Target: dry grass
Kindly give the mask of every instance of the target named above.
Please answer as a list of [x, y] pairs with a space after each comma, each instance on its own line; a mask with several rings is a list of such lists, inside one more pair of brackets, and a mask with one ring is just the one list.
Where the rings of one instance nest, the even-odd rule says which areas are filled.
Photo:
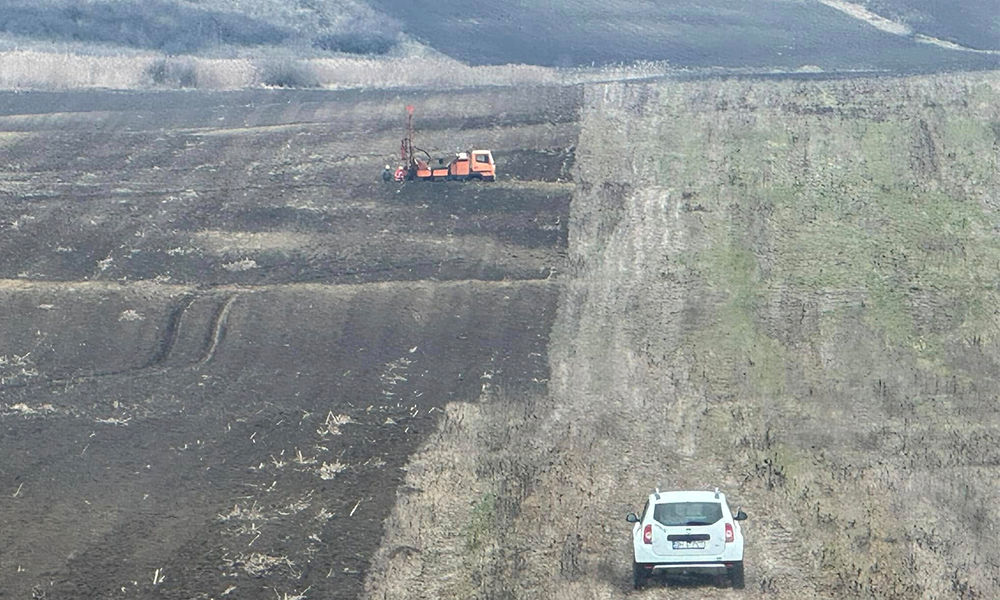
[[[452, 403], [447, 406], [438, 431], [408, 466], [407, 485], [423, 491], [418, 495], [400, 495], [392, 517], [386, 522], [386, 533], [366, 585], [370, 597], [409, 598], [416, 588], [424, 598], [514, 598], [518, 575], [515, 564], [536, 551], [517, 522], [522, 500], [528, 497], [545, 461], [550, 458], [537, 454], [541, 422], [533, 419], [530, 411], [549, 404], [543, 398], [527, 397], [497, 387], [482, 393], [477, 403]], [[440, 528], [439, 523], [461, 524]]]
[[278, 600], [306, 600], [307, 594], [311, 588], [307, 588], [299, 592], [293, 592], [290, 594], [286, 592], [280, 594], [276, 592], [276, 596]]
[[842, 0], [819, 0], [824, 4], [842, 12], [856, 19], [863, 21], [880, 30], [894, 35], [907, 36], [913, 33], [912, 29], [907, 25], [893, 21], [872, 12], [861, 4], [846, 2]]
[[31, 358], [31, 351], [22, 355], [12, 354], [0, 355], [0, 387], [10, 384], [22, 384], [29, 380], [39, 377], [39, 373]]
[[[368, 584], [371, 597], [412, 598], [416, 589], [436, 597], [621, 599], [627, 592], [630, 564], [624, 515], [658, 482], [672, 488], [723, 489], [752, 516], [746, 527], [751, 550], [745, 599], [874, 598], [881, 600], [996, 597], [998, 582], [983, 557], [996, 553], [996, 543], [968, 531], [996, 528], [997, 445], [996, 366], [1000, 360], [1000, 331], [994, 311], [1000, 251], [996, 236], [1000, 168], [995, 150], [1000, 127], [996, 74], [821, 82], [716, 81], [651, 85], [616, 84], [587, 87], [569, 237], [575, 268], [563, 286], [550, 342], [551, 398], [514, 402], [450, 405], [435, 437], [411, 460], [407, 484], [424, 491], [399, 502]], [[734, 592], [699, 586], [695, 597], [732, 598]], [[432, 516], [470, 525], [463, 533], [433, 525]]]
[[92, 88], [133, 89], [144, 86], [145, 72], [158, 57], [154, 55], [136, 56], [89, 56], [31, 51], [12, 51], [0, 53], [0, 89], [33, 89], [50, 90]]
[[[650, 62], [590, 69], [560, 69], [523, 65], [512, 65], [472, 67], [444, 57], [364, 58], [356, 57], [275, 60], [271, 57], [219, 59], [196, 57], [168, 58], [156, 53], [107, 55], [100, 56], [25, 50], [0, 52], [0, 89], [27, 90], [60, 90], [98, 88], [119, 89], [154, 89], [193, 81], [199, 89], [220, 90], [293, 85], [298, 82], [329, 89], [420, 87], [446, 87], [559, 85], [598, 81], [632, 79], [661, 76], [669, 72], [667, 64]], [[183, 73], [185, 77], [162, 75], [174, 72]], [[277, 77], [294, 71], [295, 78]]]
[[248, 507], [245, 502], [244, 505], [236, 504], [233, 507], [228, 513], [218, 514], [218, 519], [223, 522], [228, 522], [232, 520], [241, 521], [265, 521], [269, 518], [263, 513], [262, 508], [255, 500]]
[[42, 414], [43, 415], [57, 412], [57, 410], [52, 404], [44, 404], [36, 406], [30, 406], [22, 402], [23, 403], [17, 403], [9, 406], [9, 410], [11, 414], [18, 414], [26, 416], [30, 416]]
[[346, 470], [347, 466], [342, 463], [336, 461], [332, 463], [325, 462], [315, 470], [322, 480], [330, 480], [335, 479], [336, 475]]
[[223, 559], [227, 567], [241, 570], [252, 577], [258, 578], [265, 577], [277, 572], [283, 572], [297, 579], [302, 573], [288, 557], [280, 556], [273, 556], [262, 553], [252, 553], [250, 554], [240, 554], [233, 558]]
[[318, 461], [314, 458], [310, 457], [308, 458], [303, 455], [300, 449], [296, 449], [296, 453], [292, 460], [297, 464], [303, 466], [314, 464]]
[[259, 267], [255, 260], [244, 258], [244, 259], [222, 264], [222, 268], [231, 272], [241, 272]]
[[334, 435], [341, 435], [340, 427], [352, 422], [349, 416], [341, 414], [335, 416], [332, 412], [328, 412], [326, 419], [316, 431], [317, 434], [321, 436]]

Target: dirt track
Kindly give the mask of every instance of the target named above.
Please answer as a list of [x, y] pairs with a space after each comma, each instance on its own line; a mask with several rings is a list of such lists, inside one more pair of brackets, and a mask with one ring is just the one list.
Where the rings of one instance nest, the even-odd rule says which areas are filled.
[[[555, 273], [564, 264], [579, 90], [546, 90], [497, 94], [338, 95], [309, 93], [0, 95], [0, 101], [0, 324], [0, 491], [0, 594], [16, 598], [221, 597], [271, 598], [308, 591], [308, 597], [356, 598], [396, 497], [404, 464], [433, 429], [447, 401], [475, 401], [489, 384], [543, 390], [548, 377], [547, 340], [557, 298]], [[497, 183], [382, 185], [378, 175], [396, 151], [406, 102], [419, 105], [421, 145], [445, 153], [473, 142], [496, 150], [502, 171], [521, 173]]]

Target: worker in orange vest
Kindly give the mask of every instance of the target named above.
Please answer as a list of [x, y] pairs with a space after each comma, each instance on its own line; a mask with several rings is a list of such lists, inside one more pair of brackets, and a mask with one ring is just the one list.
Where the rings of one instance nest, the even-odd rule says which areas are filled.
[[398, 166], [397, 170], [395, 172], [395, 180], [398, 182], [403, 182], [405, 177], [406, 172], [402, 166]]

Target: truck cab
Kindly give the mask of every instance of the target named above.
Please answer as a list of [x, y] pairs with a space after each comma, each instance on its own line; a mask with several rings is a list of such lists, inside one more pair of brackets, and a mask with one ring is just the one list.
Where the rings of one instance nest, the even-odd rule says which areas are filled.
[[449, 168], [449, 178], [457, 180], [480, 179], [486, 181], [494, 181], [496, 174], [495, 160], [490, 150], [473, 150], [466, 152], [462, 152], [456, 155]]

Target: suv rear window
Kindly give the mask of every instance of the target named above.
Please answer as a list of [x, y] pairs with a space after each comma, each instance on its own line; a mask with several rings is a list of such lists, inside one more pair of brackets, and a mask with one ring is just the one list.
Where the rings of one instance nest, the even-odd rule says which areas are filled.
[[684, 502], [680, 503], [669, 503], [655, 504], [653, 519], [665, 526], [704, 526], [713, 524], [722, 519], [723, 515], [720, 502]]

